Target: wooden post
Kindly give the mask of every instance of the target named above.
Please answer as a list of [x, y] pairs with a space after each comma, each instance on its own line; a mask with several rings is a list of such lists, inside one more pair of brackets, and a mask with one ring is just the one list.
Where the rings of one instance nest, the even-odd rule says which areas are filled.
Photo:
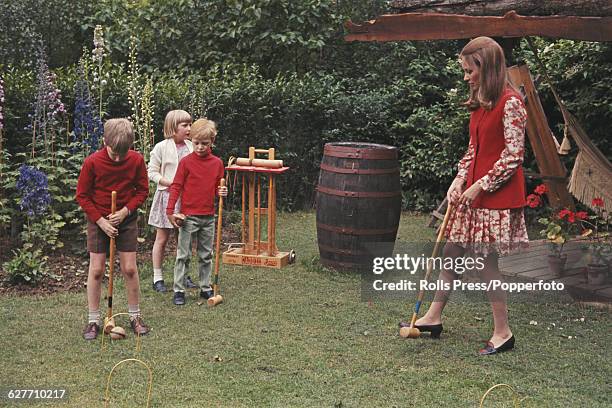
[[242, 215], [241, 219], [242, 233], [242, 243], [246, 242], [246, 219], [245, 215], [246, 207], [245, 208], [246, 200], [246, 193], [245, 189], [246, 187], [245, 180], [245, 176], [243, 173], [242, 178]]
[[261, 239], [261, 176], [257, 175], [257, 202], [258, 200], [257, 209], [257, 255], [261, 254], [260, 253]]
[[567, 208], [574, 209], [574, 202], [567, 188], [567, 171], [559, 159], [553, 135], [549, 127], [540, 101], [527, 66], [523, 65], [513, 66], [508, 70], [510, 79], [514, 86], [525, 94], [526, 98], [525, 103], [528, 115], [527, 124], [527, 133], [540, 172], [540, 176], [548, 188], [548, 198], [552, 208]]
[[273, 212], [274, 208], [273, 185], [273, 176], [270, 174], [268, 182], [268, 206], [267, 214], [268, 212], [267, 221], [267, 248], [269, 256], [273, 256], [274, 252], [273, 239], [274, 239], [272, 230], [274, 223]]
[[276, 197], [275, 180], [275, 176], [270, 175], [271, 184], [272, 188], [272, 202], [268, 205], [272, 207], [271, 215], [272, 213], [272, 219], [271, 223], [272, 227], [271, 229], [272, 233], [270, 240], [271, 240], [271, 244], [273, 255], [276, 255], [278, 251], [275, 240], [276, 230]]
[[255, 235], [255, 222], [254, 218], [255, 200], [255, 173], [250, 173], [248, 177], [249, 178], [248, 187], [248, 198], [249, 202], [248, 205], [249, 209], [248, 214], [248, 249], [252, 251], [254, 249]]

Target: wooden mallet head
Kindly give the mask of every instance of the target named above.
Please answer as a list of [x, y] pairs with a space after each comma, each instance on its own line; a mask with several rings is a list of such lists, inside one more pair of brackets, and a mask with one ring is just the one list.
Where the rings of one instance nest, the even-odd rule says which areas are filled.
[[213, 307], [223, 302], [223, 298], [222, 296], [218, 294], [208, 299], [207, 302], [208, 307]]
[[110, 320], [107, 316], [104, 321], [104, 326], [103, 330], [106, 335], [110, 334], [113, 329], [116, 325], [114, 319], [115, 318], [110, 318]]
[[399, 333], [402, 338], [418, 338], [420, 335], [420, 331], [418, 328], [414, 327], [402, 327]]

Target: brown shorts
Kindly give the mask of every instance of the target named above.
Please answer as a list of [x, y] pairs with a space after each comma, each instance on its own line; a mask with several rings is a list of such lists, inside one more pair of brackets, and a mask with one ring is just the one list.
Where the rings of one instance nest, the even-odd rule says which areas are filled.
[[[138, 229], [137, 220], [137, 216], [133, 216], [125, 219], [119, 226], [119, 233], [115, 240], [116, 248], [118, 252], [137, 252], [137, 246]], [[109, 251], [110, 239], [98, 225], [88, 220], [87, 233], [87, 248], [88, 252], [97, 253], [108, 253]]]

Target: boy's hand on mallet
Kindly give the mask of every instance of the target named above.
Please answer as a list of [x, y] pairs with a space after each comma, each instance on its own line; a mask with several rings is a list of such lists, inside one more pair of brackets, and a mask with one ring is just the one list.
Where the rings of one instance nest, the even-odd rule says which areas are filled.
[[105, 234], [111, 238], [116, 238], [118, 234], [118, 231], [106, 218], [102, 217], [96, 221], [96, 224], [102, 229]]
[[176, 213], [174, 214], [168, 215], [168, 218], [172, 225], [178, 228], [180, 228], [183, 223], [184, 219], [186, 218], [184, 214], [180, 213]]
[[109, 215], [108, 217], [110, 224], [116, 227], [117, 226], [128, 216], [129, 212], [128, 208], [124, 206], [121, 210], [117, 211], [113, 214]]
[[226, 186], [219, 186], [218, 191], [218, 195], [222, 197], [226, 197], [228, 194], [228, 190]]

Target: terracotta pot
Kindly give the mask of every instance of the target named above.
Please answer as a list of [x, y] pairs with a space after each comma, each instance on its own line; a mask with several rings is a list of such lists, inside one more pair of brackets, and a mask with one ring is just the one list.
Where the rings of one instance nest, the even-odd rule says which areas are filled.
[[549, 269], [551, 273], [554, 277], [560, 277], [564, 276], [565, 272], [565, 266], [567, 259], [567, 255], [555, 256], [557, 255], [548, 255], [548, 261]]
[[600, 285], [604, 284], [607, 278], [609, 269], [608, 265], [596, 264], [587, 264], [587, 280], [589, 284], [594, 285]]

